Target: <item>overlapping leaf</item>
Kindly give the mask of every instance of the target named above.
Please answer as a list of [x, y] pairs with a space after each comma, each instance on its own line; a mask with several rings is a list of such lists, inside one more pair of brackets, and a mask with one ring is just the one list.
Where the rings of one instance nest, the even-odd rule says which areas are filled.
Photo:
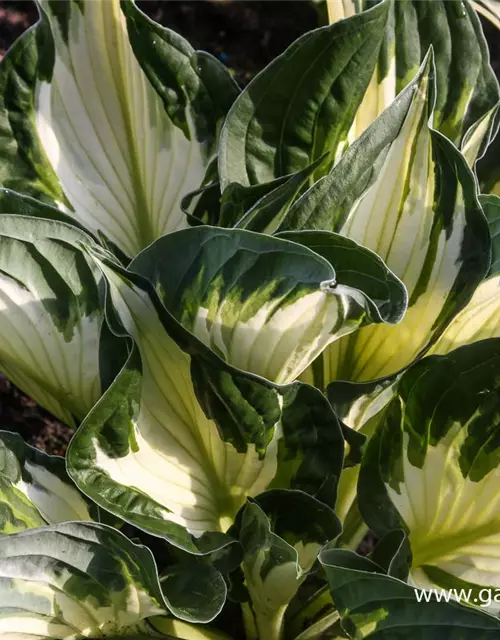
[[[239, 535], [244, 551], [242, 567], [250, 599], [250, 610], [254, 617], [256, 628], [260, 638], [277, 639], [284, 636], [284, 617], [289, 604], [307, 574], [315, 564], [322, 544], [339, 534], [340, 526], [332, 511], [306, 494], [290, 491], [277, 491], [264, 494], [258, 499], [259, 504], [251, 503], [246, 506], [242, 515]], [[297, 511], [301, 513], [301, 518], [296, 517]]]
[[384, 1], [369, 11], [345, 21], [307, 33], [294, 43], [255, 78], [236, 101], [224, 123], [219, 154], [219, 171], [223, 191], [232, 183], [248, 186], [267, 182], [305, 168], [328, 152], [331, 165], [342, 153], [347, 143], [347, 135], [374, 68], [385, 28], [390, 3]]
[[458, 347], [484, 339], [500, 337], [500, 233], [500, 198], [491, 194], [479, 197], [488, 221], [492, 242], [492, 255], [488, 277], [477, 288], [469, 303], [453, 320], [429, 352], [433, 354], [445, 354]]
[[469, 303], [453, 320], [432, 348], [429, 353], [443, 355], [458, 347], [476, 342], [484, 339], [500, 337], [500, 276], [496, 275], [489, 278], [479, 285]]
[[[307, 248], [279, 239], [259, 236], [250, 232], [202, 227], [166, 236], [131, 264], [129, 272], [97, 256], [110, 287], [109, 318], [116, 317], [136, 343], [123, 370], [77, 432], [68, 452], [68, 471], [81, 490], [114, 514], [191, 552], [203, 554], [233, 542], [225, 533], [248, 495], [253, 497], [271, 486], [300, 489], [332, 504], [335, 499], [335, 486], [342, 462], [343, 444], [339, 426], [326, 398], [317, 390], [301, 383], [279, 386], [266, 379], [242, 371], [226, 364], [173, 317], [183, 311], [182, 321], [197, 334], [197, 325], [192, 323], [200, 308], [198, 293], [206, 289], [212, 302], [227, 300], [227, 312], [220, 327], [225, 340], [233, 317], [250, 317], [260, 308], [264, 293], [275, 305], [276, 312], [313, 295], [316, 311], [335, 302], [336, 290], [321, 289], [320, 283], [335, 276], [331, 264]], [[332, 317], [326, 313], [316, 335], [320, 336], [338, 325], [336, 310]], [[159, 297], [145, 279], [132, 271], [149, 265]], [[163, 248], [169, 244], [174, 271], [166, 272]], [[245, 351], [247, 332], [241, 331], [238, 344]], [[233, 290], [228, 286], [238, 274], [244, 279]], [[266, 342], [254, 352], [267, 357]], [[250, 338], [258, 337], [257, 326], [249, 327]], [[300, 323], [311, 321], [303, 315], [296, 316]], [[350, 295], [346, 286], [341, 295]], [[361, 294], [352, 288], [352, 296]], [[363, 318], [365, 309], [358, 307]]]
[[[494, 127], [493, 122], [500, 97], [498, 83], [489, 62], [488, 47], [477, 15], [474, 9], [478, 3], [444, 0], [425, 2], [418, 0], [396, 0], [391, 3], [378, 62], [350, 133], [350, 139], [356, 139], [389, 105], [414, 76], [431, 45], [435, 52], [437, 94], [434, 125], [464, 151], [470, 167], [484, 151]], [[372, 2], [348, 0], [327, 2], [330, 23], [354, 15], [373, 6]]]
[[488, 269], [490, 244], [486, 221], [477, 199], [475, 181], [462, 156], [446, 138], [432, 128], [432, 57], [428, 57], [416, 78], [385, 113], [350, 149], [329, 176], [315, 184], [292, 208], [283, 226], [290, 228], [329, 228], [360, 242], [377, 253], [406, 286], [409, 298], [408, 312], [397, 327], [370, 327], [330, 345], [316, 365], [316, 370], [323, 370], [322, 376], [325, 384], [333, 380], [368, 381], [394, 374], [409, 364], [436, 339], [453, 317], [468, 301]]
[[428, 353], [443, 355], [461, 346], [489, 338], [500, 338], [500, 278], [499, 274], [500, 260], [499, 231], [500, 199], [496, 196], [481, 196], [481, 201], [488, 220], [492, 242], [492, 252], [491, 263], [488, 278], [479, 285], [467, 306], [458, 313]]
[[[315, 244], [327, 258], [298, 243], [244, 231], [200, 227], [165, 236], [139, 255], [126, 271], [95, 254], [110, 286], [110, 321], [114, 312], [136, 344], [124, 369], [84, 423], [71, 444], [68, 455], [70, 474], [84, 493], [113, 513], [196, 554], [231, 543], [225, 533], [247, 496], [255, 496], [269, 487], [298, 488], [333, 504], [343, 449], [339, 428], [328, 402], [317, 389], [292, 381], [328, 342], [366, 322], [397, 321], [405, 307], [405, 289], [374, 254], [334, 234], [314, 234]], [[352, 256], [360, 257], [356, 272], [352, 270]], [[306, 233], [300, 239], [307, 245]]]
[[500, 623], [498, 619], [482, 611], [461, 605], [455, 602], [437, 602], [434, 598], [429, 602], [418, 602], [413, 587], [385, 574], [382, 568], [374, 562], [348, 551], [326, 549], [320, 554], [320, 559], [329, 581], [332, 594], [342, 619], [342, 626], [349, 636], [358, 640], [369, 638], [380, 640], [470, 640], [494, 640], [500, 632]]
[[[377, 255], [347, 238], [328, 232], [308, 232], [284, 234], [282, 240], [243, 231], [200, 227], [165, 237], [141, 253], [129, 268], [146, 277], [153, 285], [165, 305], [184, 326], [231, 365], [281, 384], [292, 382], [329, 343], [368, 323], [398, 323], [406, 310], [406, 292], [404, 286], [387, 268]], [[164, 255], [173, 257], [168, 264], [160, 258]]]

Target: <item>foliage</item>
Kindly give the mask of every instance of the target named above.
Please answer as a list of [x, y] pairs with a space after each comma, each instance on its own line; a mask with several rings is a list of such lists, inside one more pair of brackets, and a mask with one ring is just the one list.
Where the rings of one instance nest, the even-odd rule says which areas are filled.
[[[145, 16], [131, 0], [38, 0], [40, 22], [13, 45], [0, 66], [0, 372], [76, 431], [65, 459], [42, 454], [1, 424], [0, 441], [0, 638], [149, 637], [195, 639], [306, 640], [325, 638], [494, 639], [500, 635], [500, 527], [497, 504], [500, 493], [500, 252], [497, 135], [500, 96], [477, 11], [499, 24], [494, 0], [471, 3], [452, 0], [327, 1], [329, 23], [299, 38], [241, 92], [223, 64]], [[356, 552], [369, 528], [379, 541], [367, 558]], [[443, 600], [431, 589], [466, 590]]]

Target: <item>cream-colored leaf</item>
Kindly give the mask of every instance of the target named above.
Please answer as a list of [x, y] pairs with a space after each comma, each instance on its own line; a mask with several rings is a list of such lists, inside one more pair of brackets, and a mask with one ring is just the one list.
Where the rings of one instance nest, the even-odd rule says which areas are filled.
[[444, 355], [461, 346], [489, 338], [500, 337], [500, 276], [493, 276], [481, 283], [468, 304], [453, 320], [432, 348], [429, 353]]
[[110, 269], [103, 267], [110, 284], [110, 290], [113, 303], [126, 330], [137, 341], [143, 365], [143, 377], [140, 412], [136, 424], [131, 425], [135, 444], [124, 457], [109, 456], [95, 443], [97, 455], [94, 467], [108, 474], [111, 479], [125, 487], [134, 487], [165, 507], [164, 518], [182, 525], [197, 537], [206, 531], [225, 531], [248, 496], [255, 496], [266, 488], [276, 473], [278, 433], [269, 446], [264, 459], [260, 461], [253, 445], [249, 445], [246, 453], [238, 453], [234, 447], [221, 439], [215, 423], [207, 418], [197, 400], [190, 372], [190, 358], [166, 332], [147, 294], [123, 279]]
[[40, 3], [49, 18], [56, 49], [55, 64], [50, 82], [42, 80], [37, 88], [36, 107], [37, 128], [45, 151], [74, 210], [72, 214], [79, 222], [96, 233], [102, 233], [128, 255], [134, 255], [158, 236], [187, 225], [180, 207], [181, 197], [199, 185], [204, 174], [206, 163], [201, 146], [192, 131], [191, 140], [169, 118], [160, 99], [144, 74], [129, 43], [125, 19], [121, 12], [119, 0], [94, 0], [70, 6], [67, 40], [57, 15], [47, 0]]

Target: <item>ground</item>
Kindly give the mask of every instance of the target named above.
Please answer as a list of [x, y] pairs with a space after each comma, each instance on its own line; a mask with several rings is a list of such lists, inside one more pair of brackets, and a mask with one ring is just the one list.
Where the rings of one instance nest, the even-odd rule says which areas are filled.
[[[291, 0], [244, 1], [240, 0], [174, 0], [166, 1], [148, 0], [137, 4], [155, 20], [175, 30], [187, 38], [194, 47], [208, 51], [217, 57], [232, 70], [239, 83], [243, 85], [301, 34], [319, 25], [319, 12], [312, 2]], [[72, 431], [43, 410], [6, 380], [0, 377], [0, 428], [19, 432], [26, 441], [50, 453], [63, 454], [71, 437]], [[4, 54], [13, 41], [37, 19], [37, 9], [31, 0], [12, 1], [4, 0], [0, 2], [0, 56]], [[486, 33], [490, 46], [493, 66], [500, 77], [500, 38], [491, 25], [485, 25]]]
[[[194, 48], [210, 52], [231, 68], [240, 84], [246, 84], [254, 75], [279, 54], [292, 42], [303, 33], [318, 26], [318, 11], [311, 2], [290, 0], [250, 1], [212, 0], [139, 0], [138, 5], [153, 19], [173, 29], [188, 39]], [[0, 0], [0, 54], [4, 53], [13, 41], [37, 19], [37, 11], [33, 0]]]

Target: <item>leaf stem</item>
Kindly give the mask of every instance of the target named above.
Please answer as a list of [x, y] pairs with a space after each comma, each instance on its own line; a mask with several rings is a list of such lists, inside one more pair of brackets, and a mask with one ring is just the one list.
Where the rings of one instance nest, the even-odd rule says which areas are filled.
[[369, 530], [361, 515], [356, 501], [355, 500], [348, 512], [343, 523], [343, 531], [337, 540], [336, 546], [340, 548], [356, 551], [362, 540]]
[[335, 623], [339, 621], [340, 617], [338, 611], [333, 611], [322, 618], [306, 629], [294, 638], [294, 640], [320, 640], [325, 632], [331, 628]]
[[255, 617], [251, 607], [248, 602], [241, 603], [242, 615], [244, 624], [246, 640], [259, 640], [258, 632]]
[[285, 605], [276, 610], [273, 616], [261, 615], [256, 616], [256, 620], [259, 640], [282, 640], [284, 629], [284, 616], [288, 605]]
[[345, 8], [341, 0], [327, 0], [326, 3], [327, 9], [328, 21], [330, 25], [344, 18], [349, 17], [345, 13]]
[[325, 585], [320, 588], [302, 604], [300, 608], [287, 620], [286, 627], [286, 636], [298, 640], [311, 640], [318, 638], [340, 618], [335, 608], [328, 586]]
[[284, 617], [289, 603], [284, 604], [270, 608], [264, 605], [258, 596], [252, 598], [253, 607], [247, 603], [242, 603], [242, 610], [246, 635], [246, 640], [282, 640], [284, 631]]
[[357, 485], [360, 467], [358, 466], [343, 469], [339, 480], [336, 504], [335, 505], [335, 512], [342, 523], [345, 521], [356, 499], [357, 491]]
[[186, 640], [233, 640], [224, 633], [216, 629], [197, 624], [191, 624], [175, 618], [170, 618], [166, 616], [157, 616], [148, 619], [148, 622], [154, 630], [162, 634], [162, 638], [169, 637], [182, 638]]

